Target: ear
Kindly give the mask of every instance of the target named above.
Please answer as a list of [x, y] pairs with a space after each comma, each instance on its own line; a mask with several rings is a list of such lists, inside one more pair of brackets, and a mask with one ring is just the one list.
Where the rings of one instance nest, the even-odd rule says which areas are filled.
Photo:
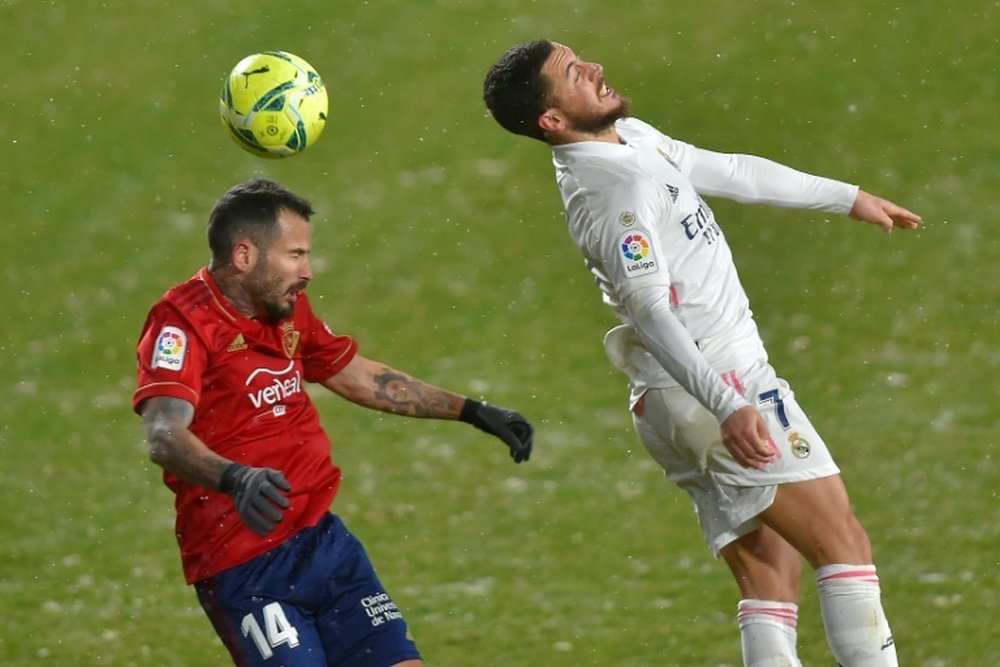
[[537, 122], [540, 128], [547, 133], [551, 134], [559, 131], [565, 129], [566, 125], [566, 121], [557, 108], [549, 108], [538, 117]]
[[259, 249], [250, 239], [246, 238], [235, 243], [232, 252], [232, 263], [235, 268], [241, 272], [247, 272], [253, 269], [256, 264], [259, 254]]

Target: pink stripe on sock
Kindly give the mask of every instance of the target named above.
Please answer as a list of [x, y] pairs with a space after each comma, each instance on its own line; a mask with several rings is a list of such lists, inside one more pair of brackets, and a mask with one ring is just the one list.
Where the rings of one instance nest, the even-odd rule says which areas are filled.
[[818, 584], [822, 584], [836, 580], [852, 579], [853, 580], [860, 580], [866, 583], [875, 584], [879, 584], [879, 579], [873, 568], [869, 569], [864, 569], [852, 570], [830, 574], [818, 579]]
[[762, 615], [771, 617], [788, 626], [793, 628], [797, 627], [797, 611], [786, 609], [775, 609], [763, 607], [744, 607], [738, 613], [738, 620], [743, 622], [748, 616], [757, 615]]

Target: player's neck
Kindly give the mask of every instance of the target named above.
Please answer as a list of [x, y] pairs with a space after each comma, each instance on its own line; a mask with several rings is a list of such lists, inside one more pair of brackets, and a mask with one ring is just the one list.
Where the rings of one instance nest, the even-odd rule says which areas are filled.
[[574, 130], [568, 130], [561, 132], [554, 132], [549, 134], [548, 143], [553, 146], [584, 142], [595, 141], [608, 143], [621, 144], [627, 143], [619, 136], [614, 125], [611, 125], [604, 130], [593, 132], [586, 132]]
[[239, 279], [239, 273], [229, 267], [210, 267], [209, 272], [222, 294], [234, 309], [248, 318], [252, 319], [257, 316], [253, 301]]

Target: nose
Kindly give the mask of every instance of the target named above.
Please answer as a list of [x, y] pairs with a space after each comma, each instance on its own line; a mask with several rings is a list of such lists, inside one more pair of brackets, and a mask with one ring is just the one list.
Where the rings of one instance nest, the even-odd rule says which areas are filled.
[[302, 264], [300, 272], [300, 279], [307, 282], [311, 281], [313, 278], [313, 271], [311, 265], [311, 263], [308, 258], [305, 258]]

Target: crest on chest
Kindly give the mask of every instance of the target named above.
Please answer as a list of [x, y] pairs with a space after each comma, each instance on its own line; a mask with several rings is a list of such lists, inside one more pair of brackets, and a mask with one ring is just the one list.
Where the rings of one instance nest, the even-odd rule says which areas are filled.
[[293, 358], [298, 346], [300, 338], [300, 332], [294, 329], [294, 323], [290, 322], [285, 322], [280, 326], [281, 332], [281, 341], [283, 350], [289, 359]]

